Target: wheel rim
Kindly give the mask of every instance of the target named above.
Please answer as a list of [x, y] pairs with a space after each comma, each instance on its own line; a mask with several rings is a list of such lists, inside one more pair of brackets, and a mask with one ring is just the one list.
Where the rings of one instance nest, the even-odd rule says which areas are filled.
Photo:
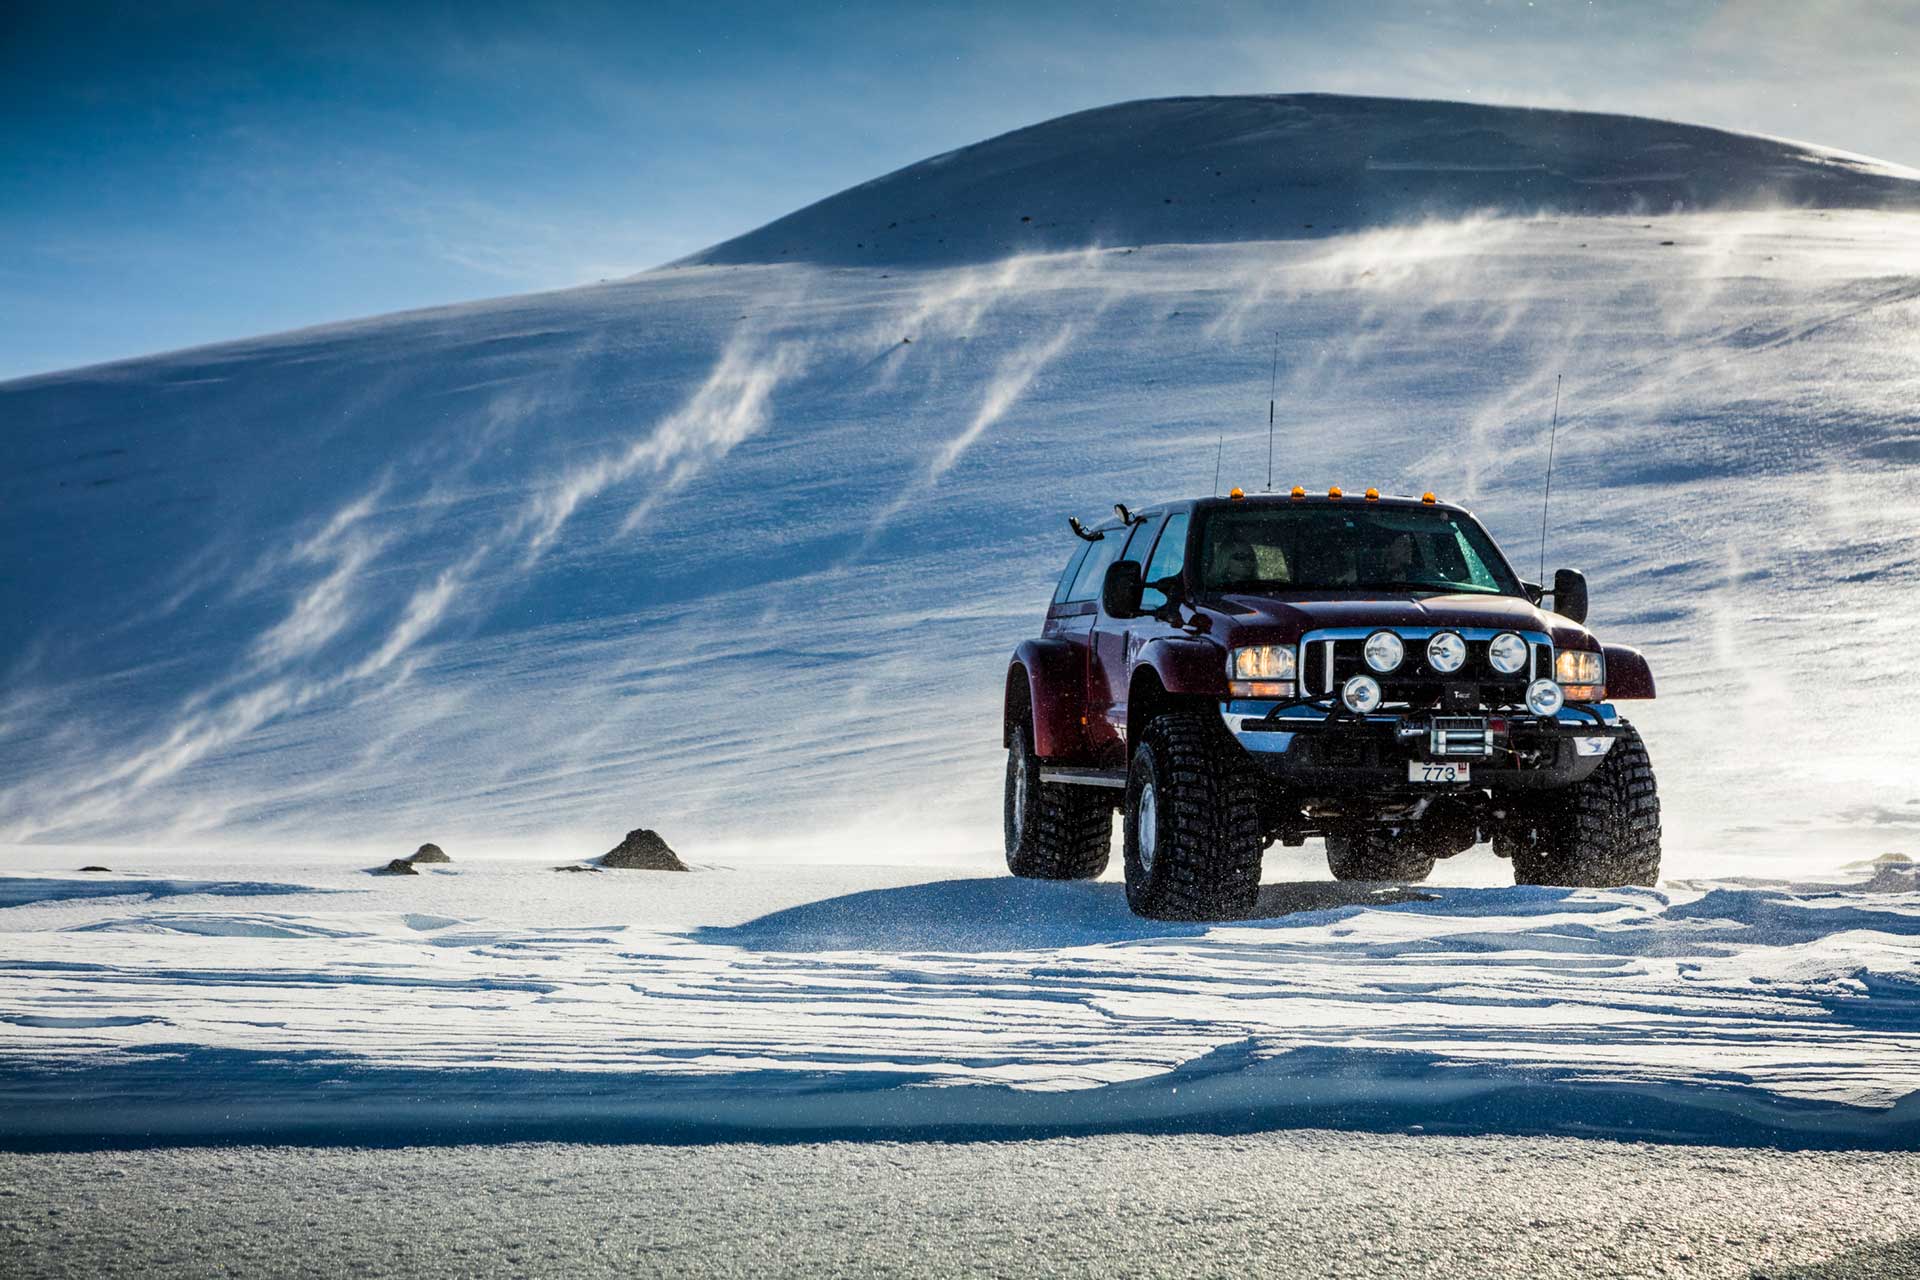
[[1140, 866], [1143, 873], [1150, 872], [1155, 858], [1157, 837], [1157, 804], [1155, 788], [1150, 778], [1141, 786], [1136, 803], [1135, 840]]
[[1025, 811], [1027, 804], [1028, 771], [1025, 758], [1024, 739], [1016, 737], [1010, 756], [1010, 788], [1012, 801], [1011, 832], [1015, 845], [1019, 843], [1023, 835]]

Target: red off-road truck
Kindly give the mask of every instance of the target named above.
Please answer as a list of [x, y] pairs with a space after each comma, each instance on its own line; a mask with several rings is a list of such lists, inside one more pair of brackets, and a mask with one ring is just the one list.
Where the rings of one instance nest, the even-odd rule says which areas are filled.
[[1006, 860], [1014, 875], [1054, 879], [1094, 878], [1109, 861], [1113, 810], [1122, 810], [1127, 900], [1143, 916], [1227, 919], [1253, 909], [1265, 846], [1323, 838], [1331, 872], [1342, 880], [1424, 880], [1436, 862], [1488, 839], [1522, 884], [1609, 886], [1655, 883], [1660, 860], [1659, 800], [1645, 745], [1612, 704], [1656, 695], [1650, 667], [1636, 649], [1601, 643], [1585, 626], [1588, 587], [1581, 573], [1559, 570], [1550, 589], [1524, 581], [1468, 511], [1437, 499], [1306, 494], [1190, 499], [1127, 512], [1090, 530], [1072, 522], [1079, 541], [1049, 605], [1042, 635], [1019, 645], [1007, 671], [1004, 718]]

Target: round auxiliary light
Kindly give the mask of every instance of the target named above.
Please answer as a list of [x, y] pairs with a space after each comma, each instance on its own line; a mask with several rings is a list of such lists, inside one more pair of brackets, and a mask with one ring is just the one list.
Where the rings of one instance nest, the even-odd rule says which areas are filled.
[[1434, 635], [1428, 642], [1426, 652], [1427, 662], [1433, 670], [1442, 674], [1450, 674], [1461, 669], [1467, 659], [1467, 647], [1463, 638], [1455, 632], [1443, 631]]
[[1342, 690], [1342, 702], [1349, 710], [1357, 714], [1367, 714], [1379, 706], [1382, 699], [1382, 690], [1378, 681], [1367, 675], [1356, 675], [1345, 681]]
[[1516, 674], [1525, 668], [1529, 659], [1529, 648], [1525, 640], [1517, 634], [1509, 632], [1498, 635], [1490, 642], [1488, 656], [1491, 666], [1500, 673], [1510, 675]]
[[1363, 656], [1368, 667], [1377, 672], [1384, 673], [1391, 672], [1400, 666], [1404, 656], [1404, 645], [1399, 636], [1391, 631], [1376, 631], [1366, 639], [1363, 649]]
[[1563, 692], [1557, 683], [1549, 679], [1542, 678], [1534, 681], [1529, 685], [1526, 695], [1526, 703], [1530, 711], [1539, 716], [1552, 716], [1558, 713], [1565, 701]]
[[1332, 499], [1339, 499], [1343, 497], [1343, 490], [1337, 485], [1329, 488], [1328, 493], [1328, 497]]
[[1290, 496], [1294, 499], [1301, 499], [1306, 496], [1306, 492], [1303, 486], [1296, 485], [1291, 488]]

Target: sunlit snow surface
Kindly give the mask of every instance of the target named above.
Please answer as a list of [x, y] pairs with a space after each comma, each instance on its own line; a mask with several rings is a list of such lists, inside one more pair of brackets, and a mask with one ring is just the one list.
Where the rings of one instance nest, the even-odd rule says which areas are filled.
[[685, 1133], [1042, 1132], [1136, 1126], [1407, 1125], [1453, 1130], [1594, 1132], [1722, 1141], [1914, 1145], [1920, 1128], [1920, 893], [1864, 891], [1856, 874], [1827, 885], [1725, 884], [1611, 892], [1439, 886], [1412, 892], [1332, 884], [1299, 853], [1273, 855], [1257, 919], [1211, 926], [1147, 923], [1128, 914], [1120, 885], [1026, 883], [975, 868], [700, 867], [691, 873], [557, 874], [542, 860], [482, 860], [376, 881], [336, 860], [281, 862], [276, 886], [247, 882], [248, 865], [145, 854], [183, 883], [130, 872], [80, 876], [32, 853], [37, 870], [1, 881], [0, 1142], [274, 1139], [393, 1141], [450, 1134], [617, 1137]]
[[1210, 489], [1223, 430], [1222, 485], [1264, 485], [1269, 361], [1280, 343], [1275, 483], [1434, 491], [1472, 505], [1531, 572], [1555, 377], [1564, 374], [1552, 544], [1545, 564], [1587, 570], [1600, 632], [1649, 651], [1662, 698], [1628, 710], [1647, 735], [1666, 805], [1669, 874], [1802, 873], [1832, 856], [1911, 846], [1920, 827], [1920, 685], [1910, 639], [1920, 608], [1920, 216], [1812, 211], [1597, 219], [1467, 219], [1289, 242], [1110, 249], [960, 268], [684, 267], [588, 290], [405, 315], [0, 386], [0, 538], [10, 558], [0, 581], [0, 839], [462, 842], [500, 848], [573, 833], [597, 848], [645, 823], [699, 856], [812, 847], [827, 857], [910, 861], [994, 845], [999, 815], [999, 693], [1007, 653], [1031, 633], [1069, 542], [1064, 516]]

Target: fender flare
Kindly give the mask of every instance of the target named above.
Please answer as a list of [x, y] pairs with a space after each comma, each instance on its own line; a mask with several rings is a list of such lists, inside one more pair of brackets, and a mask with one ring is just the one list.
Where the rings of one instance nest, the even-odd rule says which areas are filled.
[[1653, 700], [1656, 696], [1655, 681], [1648, 662], [1639, 650], [1630, 646], [1607, 644], [1602, 646], [1605, 669], [1607, 700]]
[[1142, 667], [1151, 667], [1158, 678], [1164, 692], [1175, 697], [1191, 696], [1224, 701], [1229, 695], [1226, 676], [1226, 653], [1223, 647], [1214, 641], [1182, 636], [1174, 637], [1162, 636], [1149, 641], [1141, 650], [1136, 660], [1136, 673]]
[[1009, 664], [1005, 687], [1003, 717], [1003, 746], [1010, 746], [1013, 728], [1024, 720], [1032, 725], [1032, 749], [1039, 758], [1053, 760], [1080, 760], [1088, 755], [1085, 715], [1085, 689], [1088, 676], [1086, 651], [1078, 645], [1055, 639], [1031, 639], [1019, 644]]

